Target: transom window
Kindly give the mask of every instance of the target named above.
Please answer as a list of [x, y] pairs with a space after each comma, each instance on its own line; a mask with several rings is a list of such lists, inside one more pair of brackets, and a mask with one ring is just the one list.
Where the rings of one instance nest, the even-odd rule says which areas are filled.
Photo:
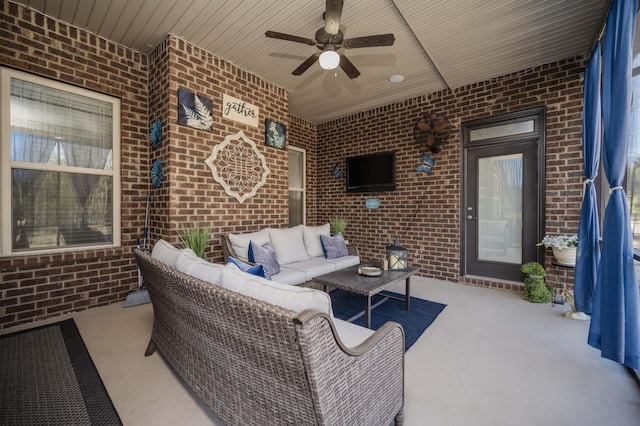
[[90, 246], [112, 246], [120, 244], [120, 217], [119, 210], [120, 188], [120, 103], [119, 99], [5, 68], [0, 68], [0, 143], [0, 198], [4, 206], [0, 213], [1, 233], [1, 255], [22, 254], [33, 252], [67, 250]]

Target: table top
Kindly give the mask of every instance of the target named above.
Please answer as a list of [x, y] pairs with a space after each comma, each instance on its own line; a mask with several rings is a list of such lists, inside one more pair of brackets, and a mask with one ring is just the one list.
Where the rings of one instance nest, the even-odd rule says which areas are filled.
[[382, 275], [373, 277], [360, 275], [357, 272], [358, 266], [365, 266], [363, 265], [356, 265], [313, 278], [313, 281], [345, 290], [350, 292], [368, 296], [375, 294], [391, 286], [400, 280], [405, 280], [411, 276], [418, 272], [418, 268], [409, 268], [405, 270], [392, 270], [382, 271]]

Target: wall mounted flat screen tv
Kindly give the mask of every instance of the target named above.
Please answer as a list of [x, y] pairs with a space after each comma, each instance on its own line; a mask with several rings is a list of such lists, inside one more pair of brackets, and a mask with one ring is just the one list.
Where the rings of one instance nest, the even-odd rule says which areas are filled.
[[346, 192], [371, 192], [394, 191], [396, 187], [396, 156], [395, 152], [383, 152], [379, 153], [353, 157], [348, 157], [346, 161]]

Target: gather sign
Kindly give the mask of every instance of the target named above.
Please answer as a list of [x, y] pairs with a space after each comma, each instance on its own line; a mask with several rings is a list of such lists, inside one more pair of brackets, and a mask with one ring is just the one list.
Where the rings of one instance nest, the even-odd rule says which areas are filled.
[[222, 115], [223, 117], [234, 121], [243, 123], [253, 127], [258, 127], [259, 123], [259, 108], [256, 106], [249, 103], [225, 94], [223, 94]]

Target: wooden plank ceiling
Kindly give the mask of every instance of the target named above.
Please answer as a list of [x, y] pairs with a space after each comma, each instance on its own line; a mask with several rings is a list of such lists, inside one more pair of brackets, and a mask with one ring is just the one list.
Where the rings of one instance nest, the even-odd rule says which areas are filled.
[[[583, 55], [589, 51], [599, 33], [610, 0], [345, 0], [340, 27], [347, 38], [386, 33], [395, 34], [394, 46], [341, 50], [362, 73], [358, 78], [350, 79], [339, 69], [332, 71], [322, 70], [317, 63], [300, 76], [293, 76], [290, 72], [319, 49], [313, 46], [265, 37], [265, 31], [270, 30], [313, 39], [316, 31], [323, 26], [325, 0], [11, 0], [139, 51], [148, 52], [168, 33], [184, 38], [206, 50], [289, 91], [291, 114], [315, 123], [320, 123], [364, 110], [445, 89], [451, 89], [570, 57]], [[396, 73], [406, 77], [401, 83], [391, 83], [387, 79]]]

